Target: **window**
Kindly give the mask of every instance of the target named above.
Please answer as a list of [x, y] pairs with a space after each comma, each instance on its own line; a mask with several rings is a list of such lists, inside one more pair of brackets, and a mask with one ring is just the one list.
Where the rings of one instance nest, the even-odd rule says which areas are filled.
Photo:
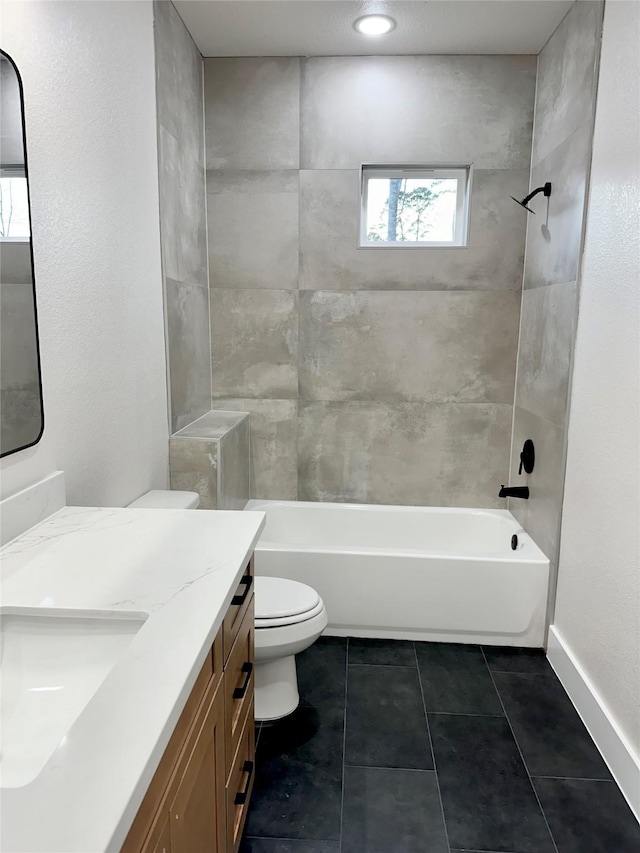
[[23, 176], [8, 176], [3, 172], [0, 176], [0, 240], [12, 240], [25, 241], [29, 239], [30, 235], [29, 208], [28, 202], [27, 179]]
[[362, 166], [360, 241], [360, 247], [454, 247], [467, 246], [467, 237], [471, 166], [438, 167], [416, 166]]

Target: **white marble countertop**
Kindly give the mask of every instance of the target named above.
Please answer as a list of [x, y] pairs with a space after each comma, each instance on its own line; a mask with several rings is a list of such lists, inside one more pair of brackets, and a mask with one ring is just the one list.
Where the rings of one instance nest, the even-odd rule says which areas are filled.
[[150, 616], [35, 780], [20, 788], [2, 788], [0, 806], [0, 849], [5, 853], [95, 853], [120, 849], [223, 618], [243, 570], [264, 525], [264, 513], [251, 512], [74, 508], [66, 507], [2, 548], [2, 605], [142, 611]]

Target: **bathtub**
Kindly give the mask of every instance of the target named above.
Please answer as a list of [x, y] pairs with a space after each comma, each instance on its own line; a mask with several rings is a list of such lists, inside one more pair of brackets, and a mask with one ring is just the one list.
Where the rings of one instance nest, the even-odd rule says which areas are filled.
[[[266, 526], [256, 549], [255, 574], [289, 578], [309, 584], [322, 595], [329, 617], [328, 635], [387, 638], [538, 647], [543, 646], [549, 570], [549, 561], [508, 510], [409, 507], [251, 500], [245, 509], [266, 512]], [[512, 551], [513, 535], [517, 536], [517, 549]]]

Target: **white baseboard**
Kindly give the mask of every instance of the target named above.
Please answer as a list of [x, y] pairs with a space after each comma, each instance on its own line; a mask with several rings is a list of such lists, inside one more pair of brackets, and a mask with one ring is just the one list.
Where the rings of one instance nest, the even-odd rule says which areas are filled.
[[564, 687], [637, 819], [640, 823], [640, 762], [618, 726], [613, 716], [604, 703], [558, 630], [552, 625], [549, 631], [547, 655], [550, 663]]

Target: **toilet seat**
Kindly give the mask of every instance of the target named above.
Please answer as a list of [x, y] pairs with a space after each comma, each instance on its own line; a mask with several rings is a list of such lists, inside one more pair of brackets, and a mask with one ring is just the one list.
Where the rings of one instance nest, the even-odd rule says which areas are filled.
[[297, 624], [311, 619], [323, 611], [324, 605], [318, 593], [313, 589], [305, 584], [287, 579], [258, 576], [255, 580], [255, 623], [256, 629], [279, 627]]
[[256, 629], [272, 628], [297, 624], [312, 619], [323, 611], [324, 605], [321, 599], [316, 606], [310, 611], [292, 616], [277, 618], [255, 618], [255, 625]]

